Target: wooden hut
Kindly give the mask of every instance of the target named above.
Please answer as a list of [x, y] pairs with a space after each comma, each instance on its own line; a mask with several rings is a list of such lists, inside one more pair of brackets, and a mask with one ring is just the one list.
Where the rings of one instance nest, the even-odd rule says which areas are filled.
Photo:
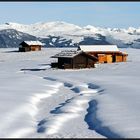
[[127, 60], [127, 58], [128, 54], [126, 53], [121, 52], [118, 48], [117, 45], [80, 45], [77, 50], [81, 50], [89, 54], [90, 55], [94, 56], [98, 58], [98, 63], [105, 63], [120, 62], [126, 62]]
[[34, 51], [40, 51], [42, 46], [44, 46], [42, 45], [44, 44], [39, 41], [24, 41], [19, 44], [20, 45], [19, 50], [21, 52]]
[[94, 67], [94, 64], [99, 60], [94, 56], [92, 56], [82, 51], [77, 51], [69, 50], [65, 50], [67, 51], [62, 51], [59, 53], [51, 57], [54, 58], [58, 58], [58, 62], [56, 63], [51, 63], [52, 68], [53, 67], [56, 67], [62, 69], [74, 69], [85, 68], [89, 68]]

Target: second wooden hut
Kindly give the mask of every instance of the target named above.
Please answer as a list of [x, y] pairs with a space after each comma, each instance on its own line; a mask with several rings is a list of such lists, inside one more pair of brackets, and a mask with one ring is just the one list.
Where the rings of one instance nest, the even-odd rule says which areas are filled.
[[90, 55], [94, 56], [98, 58], [98, 63], [105, 63], [120, 62], [126, 62], [127, 60], [127, 58], [128, 54], [120, 51], [117, 46], [118, 45], [80, 45], [77, 50], [81, 50], [89, 54]]

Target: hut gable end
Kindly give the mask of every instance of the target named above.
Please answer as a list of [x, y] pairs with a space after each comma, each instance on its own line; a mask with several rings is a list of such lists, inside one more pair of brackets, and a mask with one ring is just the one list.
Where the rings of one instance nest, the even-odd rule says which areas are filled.
[[21, 45], [23, 47], [30, 46], [28, 44], [23, 41], [24, 42], [22, 42], [18, 45]]

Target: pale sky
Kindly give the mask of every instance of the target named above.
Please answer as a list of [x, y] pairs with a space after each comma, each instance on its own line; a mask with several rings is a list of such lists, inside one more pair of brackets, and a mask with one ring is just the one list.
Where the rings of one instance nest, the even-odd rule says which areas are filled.
[[31, 24], [39, 22], [61, 21], [62, 21], [82, 26], [90, 25], [102, 27], [121, 28], [136, 27], [140, 27], [140, 2], [0, 2], [0, 24], [2, 24], [6, 22], [15, 22], [23, 24]]

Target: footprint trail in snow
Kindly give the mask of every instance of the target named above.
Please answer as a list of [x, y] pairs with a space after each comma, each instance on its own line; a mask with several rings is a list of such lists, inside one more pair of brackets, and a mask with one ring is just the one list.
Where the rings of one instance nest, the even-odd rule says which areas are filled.
[[[51, 117], [40, 120], [37, 127], [37, 132], [40, 133], [44, 133], [48, 135], [53, 135], [59, 133], [65, 125], [73, 119], [80, 117], [81, 117], [82, 112], [85, 111], [85, 107], [94, 97], [95, 96], [101, 93], [102, 93], [103, 90], [100, 90], [100, 87], [91, 83], [85, 84], [87, 83], [82, 83], [75, 86], [73, 84], [66, 82], [62, 82], [64, 83], [64, 87], [68, 88], [73, 92], [75, 93], [75, 96], [69, 99], [68, 98], [65, 102], [58, 104], [60, 105], [56, 107], [52, 110], [49, 112], [53, 115]], [[57, 79], [49, 78], [45, 78], [48, 80], [53, 80], [57, 81]], [[86, 114], [84, 114], [83, 118], [84, 118]]]

